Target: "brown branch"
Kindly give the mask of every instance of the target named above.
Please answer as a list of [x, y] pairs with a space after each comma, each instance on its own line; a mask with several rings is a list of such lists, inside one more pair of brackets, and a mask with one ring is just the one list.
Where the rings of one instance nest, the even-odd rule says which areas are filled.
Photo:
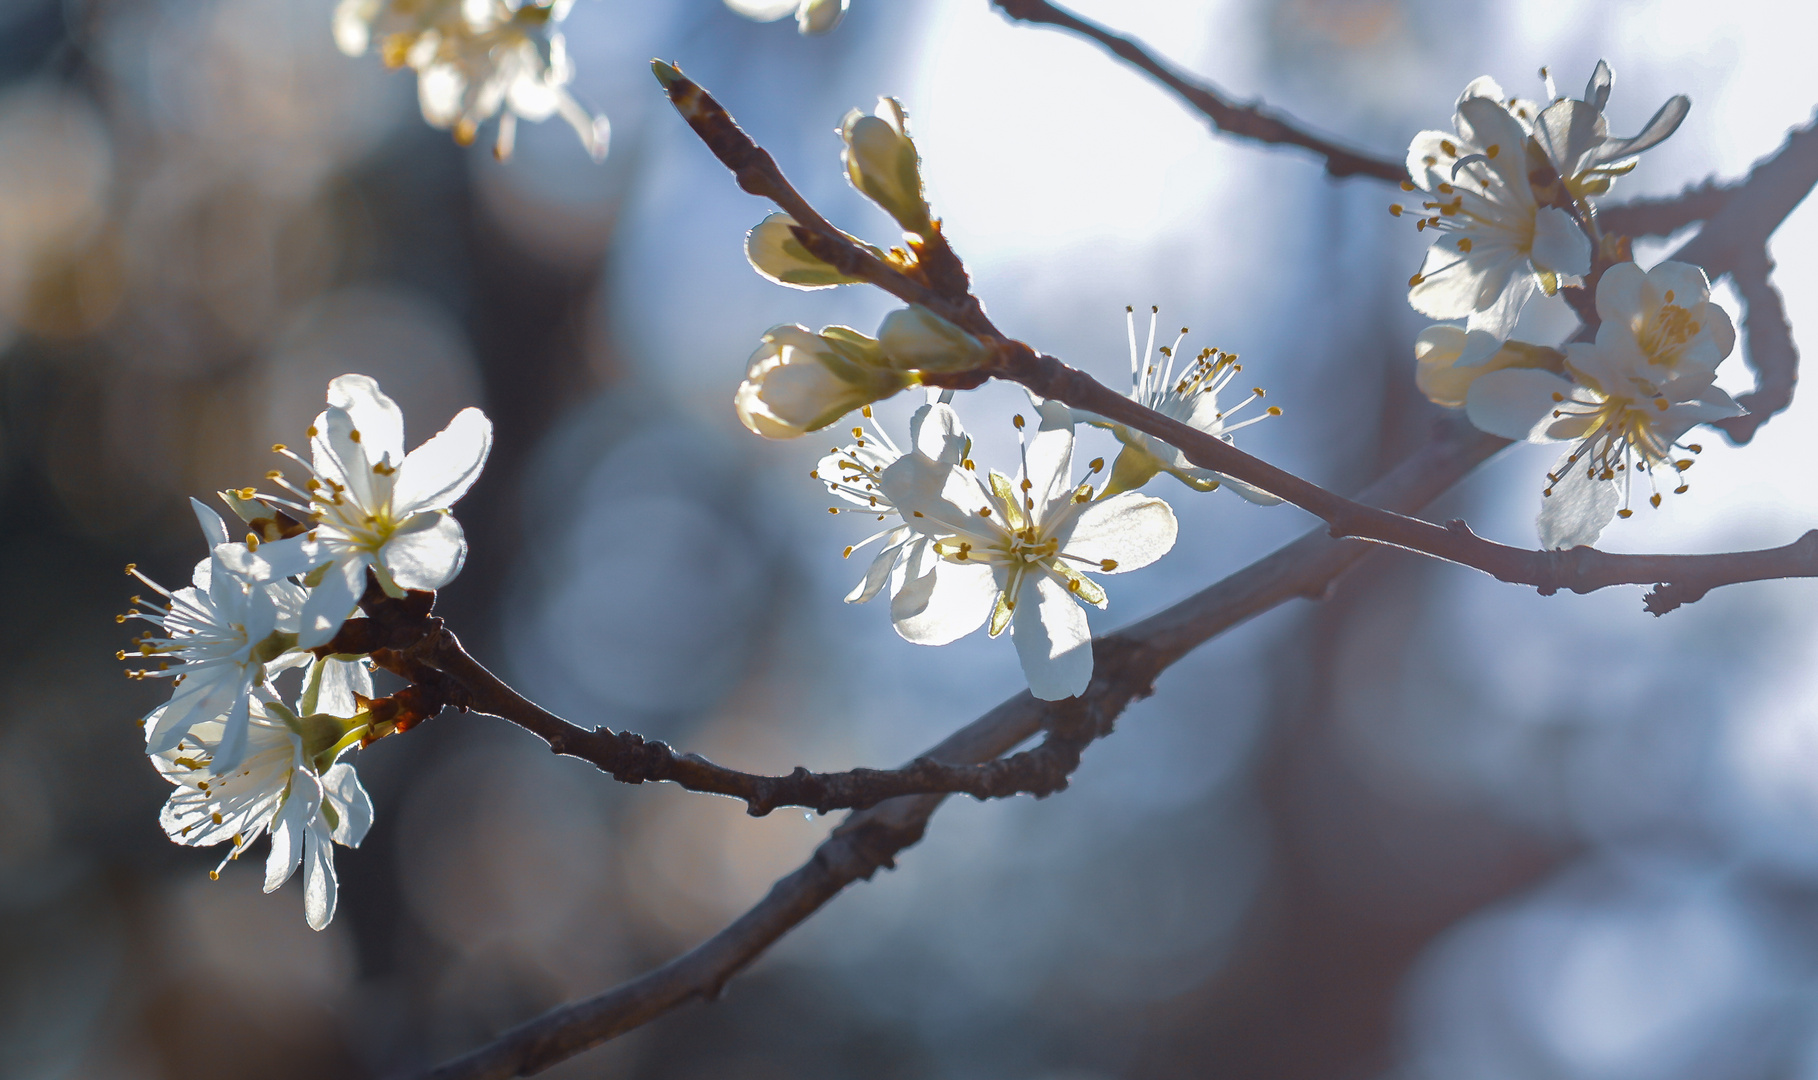
[[[694, 949], [659, 968], [590, 999], [566, 1005], [504, 1033], [498, 1040], [425, 1074], [425, 1080], [496, 1080], [533, 1074], [694, 1001], [715, 999], [729, 980], [848, 885], [894, 865], [896, 855], [919, 840], [943, 796], [925, 795], [895, 799], [848, 817], [805, 864], [781, 880], [747, 913]], [[1376, 548], [1354, 540], [1334, 540], [1319, 529], [1148, 619], [1095, 642], [1094, 680], [1083, 697], [1055, 703], [1039, 702], [1025, 692], [1006, 701], [927, 752], [924, 758], [955, 764], [987, 763], [1045, 729], [1107, 731], [1129, 702], [1147, 694], [1156, 676], [1199, 644], [1290, 599], [1324, 597], [1337, 579]], [[1449, 416], [1437, 425], [1430, 443], [1360, 495], [1359, 499], [1411, 512], [1432, 501], [1506, 443]]]
[[1370, 155], [1306, 131], [1295, 119], [1261, 104], [1237, 104], [1209, 83], [1190, 77], [1154, 55], [1139, 42], [1043, 0], [991, 0], [1002, 13], [1013, 20], [1062, 28], [1097, 42], [1120, 59], [1150, 75], [1207, 118], [1219, 132], [1267, 144], [1300, 146], [1324, 158], [1327, 173], [1335, 177], [1366, 176], [1395, 183], [1409, 179], [1404, 163]]
[[[1617, 555], [1586, 548], [1563, 551], [1538, 551], [1501, 544], [1477, 536], [1462, 521], [1441, 525], [1347, 499], [1255, 457], [1216, 437], [1148, 408], [1104, 386], [1089, 375], [1007, 337], [987, 322], [975, 297], [956, 301], [890, 266], [888, 274], [871, 278], [865, 260], [882, 264], [867, 252], [840, 254], [834, 245], [859, 246], [831, 227], [799, 235], [820, 258], [841, 258], [840, 267], [910, 302], [926, 304], [997, 346], [989, 363], [968, 378], [985, 374], [1018, 382], [1038, 394], [1140, 430], [1179, 448], [1192, 463], [1258, 487], [1327, 521], [1333, 537], [1356, 537], [1476, 568], [1506, 582], [1529, 585], [1548, 595], [1565, 588], [1580, 594], [1619, 584], [1679, 584], [1687, 596], [1724, 584], [1767, 577], [1818, 576], [1818, 567], [1801, 541], [1765, 551], [1717, 555]], [[1765, 247], [1766, 240], [1818, 180], [1818, 124], [1793, 131], [1780, 151], [1759, 163], [1731, 191], [1721, 210], [1673, 258], [1702, 265], [1712, 277], [1727, 273]], [[672, 101], [747, 190], [786, 191], [785, 211], [803, 201], [767, 154], [754, 145], [716, 100], [670, 68], [663, 81]]]

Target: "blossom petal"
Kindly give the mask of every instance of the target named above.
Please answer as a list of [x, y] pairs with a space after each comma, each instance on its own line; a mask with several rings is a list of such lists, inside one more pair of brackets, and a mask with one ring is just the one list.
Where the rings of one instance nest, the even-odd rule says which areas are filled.
[[1061, 700], [1082, 694], [1090, 684], [1093, 667], [1090, 625], [1084, 611], [1065, 587], [1047, 573], [1031, 572], [1024, 576], [1011, 626], [1012, 635], [1031, 694], [1041, 700]]
[[220, 544], [228, 543], [230, 538], [225, 525], [220, 515], [198, 500], [192, 497], [190, 503], [196, 518], [204, 534], [210, 549]]
[[441, 588], [458, 575], [464, 563], [467, 549], [462, 528], [453, 516], [444, 511], [423, 512], [404, 522], [380, 550], [379, 558], [399, 587], [406, 589], [432, 590]]
[[400, 519], [423, 510], [447, 509], [463, 496], [479, 476], [490, 451], [492, 439], [492, 423], [481, 410], [470, 407], [459, 412], [442, 431], [409, 453], [398, 468], [392, 495], [392, 512]]
[[1126, 492], [1086, 505], [1072, 522], [1071, 534], [1061, 538], [1061, 551], [1068, 559], [1100, 564], [1094, 572], [1117, 573], [1148, 565], [1171, 549], [1177, 537], [1178, 525], [1173, 511], [1163, 500], [1133, 492]]
[[293, 769], [290, 778], [290, 793], [275, 817], [270, 832], [270, 851], [266, 865], [264, 892], [273, 892], [287, 881], [301, 861], [305, 833], [311, 820], [319, 811], [321, 792], [317, 778], [305, 769]]
[[221, 736], [213, 751], [210, 769], [218, 774], [230, 773], [239, 767], [245, 759], [248, 745], [250, 700], [247, 692], [243, 690], [236, 695], [223, 719], [223, 728]]
[[[1607, 268], [1597, 282], [1595, 305], [1599, 316], [1605, 325], [1618, 324], [1623, 327], [1631, 327], [1631, 322], [1644, 308], [1642, 291], [1648, 287], [1647, 274], [1632, 262], [1621, 262]], [[1659, 302], [1656, 297], [1654, 307]]]
[[1560, 477], [1544, 500], [1536, 522], [1542, 547], [1551, 550], [1594, 544], [1603, 530], [1615, 516], [1620, 502], [1620, 494], [1616, 481], [1591, 478], [1588, 464], [1571, 461], [1572, 452], [1568, 451], [1555, 465], [1552, 475]]
[[328, 925], [335, 914], [338, 890], [330, 839], [320, 825], [312, 823], [305, 833], [303, 862], [305, 913], [307, 923], [312, 929], [320, 931]]
[[904, 527], [891, 532], [891, 538], [871, 562], [863, 579], [844, 598], [845, 603], [864, 603], [874, 598], [887, 582], [899, 556], [904, 556], [905, 544], [926, 544], [931, 542], [928, 538], [918, 536], [911, 538], [912, 534]]
[[328, 642], [352, 614], [365, 590], [366, 582], [365, 571], [370, 559], [364, 553], [350, 552], [344, 554], [328, 569], [320, 583], [312, 588], [300, 615], [298, 649], [310, 649]]
[[998, 594], [991, 566], [974, 562], [960, 563], [941, 560], [928, 543], [899, 563], [895, 574], [891, 610], [892, 622], [898, 634], [911, 643], [934, 646], [947, 644], [976, 630], [986, 619]]
[[1577, 276], [1588, 273], [1591, 263], [1591, 247], [1589, 238], [1565, 212], [1555, 207], [1543, 207], [1537, 211], [1531, 253], [1532, 261], [1538, 269], [1550, 270], [1558, 274]]
[[1033, 518], [1037, 521], [1049, 520], [1057, 508], [1072, 497], [1072, 462], [1074, 439], [1074, 424], [1070, 408], [1058, 401], [1048, 400], [1037, 406], [1040, 421], [1035, 435], [1026, 442], [1023, 465], [1018, 471], [1017, 481], [1027, 479], [1032, 486], [1026, 495], [1034, 501]]
[[1588, 165], [1594, 152], [1608, 139], [1607, 125], [1598, 107], [1587, 101], [1566, 99], [1554, 102], [1542, 111], [1536, 120], [1534, 136], [1560, 175], [1568, 178], [1577, 175], [1583, 165]]
[[218, 719], [229, 711], [236, 697], [244, 694], [241, 673], [237, 665], [220, 665], [208, 668], [192, 669], [167, 703], [147, 716], [147, 754], [158, 754], [172, 749], [197, 724]]
[[333, 841], [349, 847], [358, 847], [369, 830], [373, 820], [373, 806], [352, 765], [344, 761], [334, 765], [322, 775], [321, 782], [325, 798], [335, 807], [339, 820], [332, 834]]
[[394, 466], [405, 458], [403, 415], [396, 403], [381, 391], [376, 380], [361, 374], [344, 374], [330, 382], [327, 392], [327, 405], [345, 411], [352, 421], [369, 460], [376, 461], [388, 458]]
[[1484, 374], [1472, 383], [1466, 397], [1467, 416], [1481, 430], [1509, 439], [1540, 442], [1549, 441], [1543, 433], [1555, 418], [1553, 414], [1562, 399], [1571, 395], [1574, 384], [1547, 371], [1528, 368], [1508, 368]]
[[308, 711], [346, 717], [355, 715], [359, 710], [358, 697], [372, 698], [374, 693], [371, 675], [363, 663], [356, 661], [343, 661], [330, 658], [319, 660], [316, 674], [314, 708]]
[[945, 465], [958, 466], [963, 459], [968, 437], [957, 415], [949, 404], [934, 402], [919, 408], [912, 417], [910, 422], [911, 442], [914, 449], [931, 459]]
[[1670, 302], [1689, 309], [1710, 299], [1710, 285], [1706, 272], [1700, 266], [1674, 260], [1664, 260], [1645, 273], [1646, 282], [1655, 292], [1650, 309], [1666, 302], [1667, 292], [1675, 294]]

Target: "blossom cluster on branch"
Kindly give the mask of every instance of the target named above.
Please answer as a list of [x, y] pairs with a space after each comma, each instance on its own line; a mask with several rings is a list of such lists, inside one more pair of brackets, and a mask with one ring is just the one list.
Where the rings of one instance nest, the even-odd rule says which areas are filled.
[[[1551, 549], [1593, 544], [1614, 517], [1629, 517], [1637, 473], [1644, 477], [1652, 506], [1661, 504], [1660, 471], [1669, 471], [1671, 491], [1687, 491], [1683, 475], [1702, 446], [1681, 441], [1693, 427], [1741, 415], [1744, 410], [1714, 383], [1717, 366], [1733, 349], [1736, 335], [1727, 313], [1710, 300], [1710, 284], [1702, 268], [1668, 260], [1644, 272], [1631, 258], [1626, 240], [1600, 230], [1596, 203], [1616, 178], [1635, 170], [1639, 154], [1671, 136], [1689, 109], [1689, 99], [1676, 95], [1632, 138], [1611, 137], [1603, 112], [1615, 78], [1600, 60], [1579, 100], [1560, 96], [1544, 68], [1548, 105], [1510, 97], [1488, 76], [1472, 81], [1457, 102], [1453, 132], [1423, 131], [1411, 142], [1404, 190], [1429, 196], [1416, 206], [1391, 204], [1394, 216], [1415, 215], [1417, 229], [1438, 234], [1420, 270], [1409, 281], [1409, 302], [1422, 315], [1466, 321], [1464, 327], [1438, 325], [1421, 332], [1416, 344], [1419, 385], [1436, 404], [1464, 409], [1478, 428], [1509, 439], [1568, 444], [1547, 477], [1538, 525], [1542, 546]], [[1562, 291], [1588, 294], [1597, 329], [1594, 342], [1572, 342], [1563, 351], [1510, 339], [1518, 318], [1532, 297], [1559, 297]]]
[[[459, 574], [467, 552], [462, 528], [449, 511], [478, 477], [491, 446], [491, 424], [477, 408], [464, 409], [442, 432], [406, 454], [402, 412], [371, 378], [350, 373], [329, 384], [326, 408], [307, 430], [308, 459], [280, 445], [273, 448], [306, 475], [299, 482], [274, 469], [267, 477], [278, 493], [263, 494], [253, 487], [220, 493], [247, 531], [237, 541], [215, 510], [191, 500], [210, 552], [193, 570], [191, 584], [171, 591], [130, 565], [127, 570], [156, 596], [137, 596], [121, 619], [151, 624], [117, 658], [146, 665], [127, 669], [134, 678], [170, 678], [173, 695], [143, 718], [146, 752], [175, 787], [160, 820], [173, 841], [200, 847], [232, 842], [223, 866], [268, 832], [271, 838], [264, 889], [272, 892], [303, 866], [307, 922], [319, 930], [333, 917], [336, 895], [331, 842], [357, 847], [371, 822], [373, 809], [345, 753], [409, 725], [408, 720], [374, 702], [367, 655], [341, 647], [341, 633], [371, 583], [389, 596], [441, 588]], [[300, 670], [293, 693], [280, 694], [278, 676]]]

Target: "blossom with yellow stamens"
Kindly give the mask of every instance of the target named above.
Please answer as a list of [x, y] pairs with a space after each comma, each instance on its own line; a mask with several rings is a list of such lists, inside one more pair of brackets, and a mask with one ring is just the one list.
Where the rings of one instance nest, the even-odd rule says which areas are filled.
[[[883, 470], [879, 487], [912, 531], [931, 540], [896, 568], [902, 583], [893, 596], [892, 616], [896, 631], [908, 641], [933, 645], [953, 641], [987, 623], [991, 637], [1010, 629], [1032, 695], [1054, 701], [1085, 692], [1093, 669], [1090, 626], [1080, 604], [1105, 607], [1107, 595], [1089, 573], [1120, 573], [1147, 565], [1172, 548], [1178, 528], [1173, 512], [1163, 500], [1128, 492], [1099, 499], [1090, 482], [1076, 485], [1071, 481], [1075, 423], [1067, 406], [1050, 400], [1039, 407], [1040, 423], [1035, 435], [1023, 443], [1022, 463], [1013, 479], [995, 471], [981, 478], [968, 460], [931, 469], [925, 459], [907, 455]], [[1102, 458], [1091, 465], [1093, 474], [1104, 468]], [[1016, 417], [1019, 437], [1025, 423]]]

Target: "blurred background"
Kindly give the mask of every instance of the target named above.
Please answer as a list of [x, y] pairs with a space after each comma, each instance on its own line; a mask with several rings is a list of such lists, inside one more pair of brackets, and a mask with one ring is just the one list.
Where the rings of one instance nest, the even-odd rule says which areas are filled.
[[[1245, 432], [1243, 446], [1341, 491], [1362, 486], [1421, 441], [1436, 410], [1413, 391], [1407, 280], [1424, 248], [1372, 181], [1331, 182], [1308, 157], [1220, 140], [1164, 93], [1077, 39], [1005, 23], [981, 0], [857, 0], [839, 32], [819, 40], [737, 18], [718, 0], [579, 0], [566, 26], [580, 100], [612, 118], [612, 154], [596, 166], [559, 122], [523, 127], [508, 165], [422, 124], [411, 76], [334, 50], [327, 0], [0, 0], [0, 590], [13, 614], [0, 636], [0, 1075], [10, 1078], [388, 1077], [464, 1051], [537, 1012], [649, 969], [719, 928], [810, 852], [832, 822], [655, 787], [624, 788], [496, 720], [450, 714], [359, 756], [378, 819], [363, 848], [338, 851], [340, 913], [324, 933], [305, 927], [298, 882], [264, 897], [255, 858], [207, 880], [218, 854], [173, 846], [156, 824], [167, 788], [143, 758], [137, 721], [159, 694], [118, 674], [128, 560], [173, 583], [204, 553], [184, 499], [262, 476], [273, 440], [297, 441], [334, 374], [369, 372], [404, 406], [413, 444], [474, 403], [498, 424], [494, 459], [461, 510], [473, 556], [441, 607], [476, 655], [576, 722], [629, 728], [749, 770], [899, 763], [1023, 686], [1008, 640], [923, 650], [897, 639], [883, 610], [838, 603], [862, 568], [839, 557], [865, 525], [831, 517], [808, 471], [829, 439], [760, 444], [736, 425], [729, 398], [757, 336], [778, 321], [873, 327], [890, 305], [875, 291], [789, 292], [745, 266], [741, 236], [767, 209], [735, 188], [657, 94], [644, 62], [669, 56], [723, 99], [837, 223], [885, 243], [888, 220], [845, 187], [834, 129], [846, 109], [895, 93], [909, 106], [935, 204], [1000, 326], [1121, 386], [1125, 304], [1161, 306], [1163, 326], [1239, 354], [1288, 415]], [[1408, 556], [1377, 556], [1321, 605], [1294, 603], [1203, 647], [1167, 674], [1055, 799], [950, 803], [896, 869], [838, 899], [708, 1007], [695, 1007], [555, 1069], [548, 1076], [1097, 1080], [1114, 1077], [1818, 1079], [1818, 634], [1811, 581], [1735, 586], [1655, 621], [1632, 589], [1548, 598]], [[1658, 194], [1747, 170], [1818, 102], [1807, 12], [1795, 4], [1404, 0], [1082, 0], [1078, 4], [1221, 84], [1393, 158], [1480, 73], [1533, 97], [1542, 63], [1573, 93], [1601, 56], [1617, 71], [1611, 125], [1629, 135], [1673, 92], [1692, 95], [1692, 116], [1615, 194]], [[1740, 450], [1711, 435], [1690, 491], [1605, 533], [1612, 549], [1701, 551], [1785, 543], [1818, 519], [1805, 439], [1818, 436], [1818, 400], [1808, 393]], [[1105, 630], [1159, 609], [1311, 527], [1306, 515], [1162, 480], [1184, 528], [1168, 558], [1114, 582]], [[1549, 450], [1515, 448], [1432, 511], [1528, 546]], [[1818, 320], [1818, 215], [1796, 211], [1772, 247], [1795, 331]], [[990, 387], [959, 402], [986, 459], [1011, 453], [1010, 390]], [[1537, 311], [1525, 336], [1557, 339], [1569, 321]], [[911, 402], [878, 410], [899, 436]]]

